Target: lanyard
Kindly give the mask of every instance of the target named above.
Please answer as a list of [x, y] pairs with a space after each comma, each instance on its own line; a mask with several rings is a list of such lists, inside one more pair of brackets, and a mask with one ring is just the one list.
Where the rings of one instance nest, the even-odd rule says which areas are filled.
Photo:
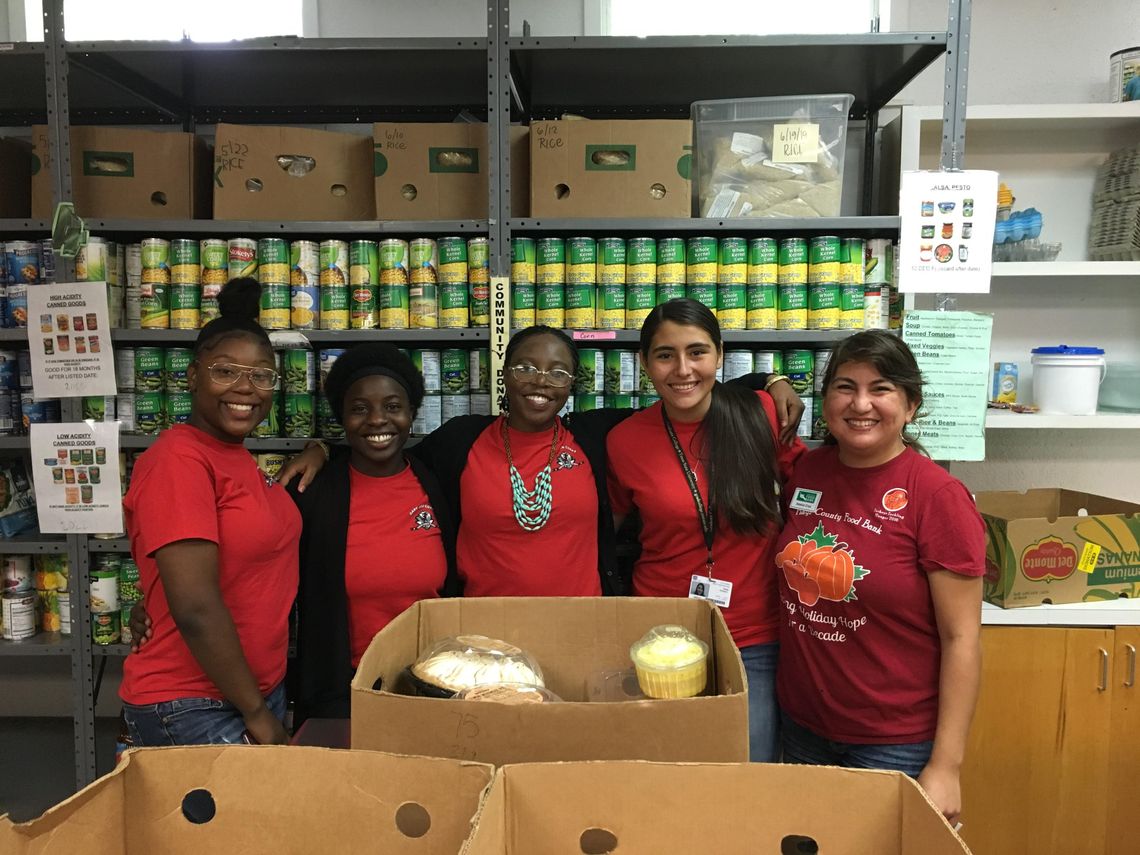
[[694, 501], [707, 552], [706, 565], [707, 576], [712, 579], [712, 569], [714, 564], [713, 553], [713, 545], [716, 527], [715, 510], [712, 506], [710, 496], [710, 505], [707, 509], [700, 493], [695, 474], [689, 464], [673, 427], [662, 405], [661, 411], [665, 428], [672, 444]]

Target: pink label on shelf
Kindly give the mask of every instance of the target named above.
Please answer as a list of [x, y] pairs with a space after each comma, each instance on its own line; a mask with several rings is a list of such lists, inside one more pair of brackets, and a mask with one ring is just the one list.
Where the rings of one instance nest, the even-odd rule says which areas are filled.
[[616, 340], [616, 331], [572, 331], [572, 340], [579, 341]]

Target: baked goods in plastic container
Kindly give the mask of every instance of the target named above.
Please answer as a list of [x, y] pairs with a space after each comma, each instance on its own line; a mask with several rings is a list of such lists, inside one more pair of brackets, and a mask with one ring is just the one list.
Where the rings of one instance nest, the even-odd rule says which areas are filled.
[[631, 646], [630, 655], [635, 667], [639, 685], [646, 696], [653, 698], [686, 698], [698, 695], [706, 688], [708, 645], [688, 630], [678, 625], [661, 625], [652, 628], [640, 639]]
[[559, 696], [545, 688], [531, 685], [503, 683], [505, 684], [481, 685], [461, 690], [455, 695], [455, 699], [513, 705], [525, 705], [558, 702], [562, 700]]
[[543, 688], [545, 684], [541, 668], [534, 658], [516, 646], [504, 641], [480, 635], [464, 634], [439, 640], [423, 653], [406, 670], [404, 675], [414, 693], [431, 697], [452, 697], [459, 691], [485, 685], [512, 684]]

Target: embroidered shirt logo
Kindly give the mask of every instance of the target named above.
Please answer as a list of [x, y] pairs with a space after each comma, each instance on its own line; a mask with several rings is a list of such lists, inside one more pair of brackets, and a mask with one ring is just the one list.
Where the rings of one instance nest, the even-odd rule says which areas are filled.
[[426, 531], [437, 528], [437, 524], [431, 509], [429, 508], [415, 513], [412, 531], [417, 531], [421, 530]]
[[582, 461], [578, 460], [569, 450], [562, 450], [558, 455], [556, 459], [556, 464], [555, 471], [569, 470], [582, 465]]

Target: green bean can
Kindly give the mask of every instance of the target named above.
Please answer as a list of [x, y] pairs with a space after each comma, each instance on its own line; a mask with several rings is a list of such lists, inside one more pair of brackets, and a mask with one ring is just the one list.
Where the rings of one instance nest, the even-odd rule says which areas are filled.
[[337, 420], [327, 396], [322, 394], [317, 396], [317, 425], [318, 435], [324, 438], [342, 438], [344, 434], [344, 428]]
[[82, 400], [82, 420], [87, 421], [115, 421], [115, 396], [85, 396]]
[[626, 284], [654, 285], [657, 283], [657, 276], [658, 244], [654, 238], [646, 237], [639, 237], [628, 240], [626, 251]]
[[162, 348], [141, 346], [134, 349], [135, 366], [134, 371], [134, 390], [140, 392], [156, 392], [164, 390], [164, 352]]
[[468, 255], [468, 248], [467, 241], [460, 237], [441, 237], [438, 241], [438, 272], [440, 284], [462, 284], [466, 286], [469, 280]]
[[656, 295], [657, 287], [652, 283], [638, 283], [626, 285], [626, 307], [625, 328], [636, 330], [640, 329], [651, 310], [656, 304]]
[[228, 276], [230, 278], [258, 277], [258, 269], [257, 242], [251, 238], [230, 238], [227, 244], [228, 260]]
[[579, 362], [574, 381], [574, 394], [579, 395], [600, 394], [605, 392], [605, 351], [595, 348], [581, 348], [579, 352]]
[[317, 388], [316, 360], [312, 351], [304, 348], [290, 348], [283, 351], [282, 356], [282, 369], [283, 391], [288, 394], [314, 393]]
[[163, 373], [164, 387], [165, 391], [184, 392], [189, 392], [188, 369], [193, 360], [193, 353], [191, 349], [185, 348], [167, 348], [164, 353], [163, 362]]
[[637, 353], [633, 351], [617, 350], [607, 350], [605, 356], [604, 391], [606, 395], [627, 394], [636, 393], [639, 376], [638, 369], [639, 362]]
[[259, 239], [257, 243], [257, 274], [259, 282], [263, 284], [288, 284], [290, 258], [288, 242], [281, 238], [271, 237]]
[[597, 284], [597, 245], [595, 239], [590, 237], [575, 237], [568, 240], [566, 246], [567, 263], [566, 270], [566, 285]]
[[864, 285], [864, 263], [865, 243], [862, 238], [853, 238], [845, 237], [840, 241], [839, 258], [839, 284], [854, 285]]
[[747, 307], [747, 328], [754, 330], [769, 330], [777, 328], [778, 313], [777, 294], [778, 286], [774, 283], [748, 284], [746, 293]]
[[259, 438], [272, 438], [281, 436], [280, 419], [283, 397], [282, 392], [275, 390], [272, 397], [271, 406], [264, 419], [254, 428], [253, 435]]
[[803, 349], [784, 350], [784, 372], [789, 378], [793, 389], [801, 396], [806, 395], [810, 396], [814, 391], [814, 355], [811, 350]]
[[479, 237], [468, 240], [468, 271], [470, 287], [470, 326], [475, 327], [488, 327], [490, 322], [490, 284], [489, 261], [489, 246], [487, 238]]
[[840, 286], [834, 282], [813, 282], [808, 285], [808, 328], [815, 330], [833, 330], [839, 328], [839, 296]]
[[135, 421], [136, 429], [140, 434], [151, 435], [157, 434], [164, 426], [164, 397], [162, 392], [151, 391], [153, 392], [135, 392]]
[[627, 272], [627, 248], [625, 239], [618, 237], [607, 237], [599, 240], [597, 244], [597, 280], [599, 285], [612, 284], [625, 284]]
[[291, 308], [291, 292], [289, 283], [265, 283], [261, 284], [259, 323], [265, 330], [280, 330], [289, 329]]
[[187, 392], [167, 392], [165, 398], [165, 409], [164, 424], [169, 425], [189, 423], [192, 405], [192, 395]]
[[797, 284], [806, 284], [808, 269], [808, 252], [806, 239], [797, 237], [790, 237], [782, 239], [779, 246], [778, 279], [778, 284], [790, 285]]
[[864, 284], [846, 284], [840, 285], [839, 306], [839, 315], [838, 324], [840, 329], [849, 330], [863, 329], [864, 323]]
[[716, 284], [718, 272], [718, 242], [715, 237], [701, 236], [696, 236], [688, 239], [686, 250], [686, 284], [690, 286]]
[[564, 321], [566, 329], [583, 330], [591, 329], [595, 326], [597, 289], [594, 283], [573, 283], [565, 285], [565, 306]]
[[725, 330], [742, 330], [746, 328], [747, 314], [747, 286], [743, 283], [722, 283], [717, 286], [717, 316], [720, 327]]
[[775, 239], [766, 237], [750, 239], [748, 246], [747, 281], [749, 285], [768, 284], [776, 285], [778, 281], [779, 258], [778, 245]]
[[667, 284], [671, 285], [680, 284], [685, 284], [686, 270], [686, 248], [685, 241], [679, 237], [662, 238], [657, 241], [657, 262], [656, 281], [658, 285]]
[[536, 323], [550, 326], [559, 329], [565, 327], [565, 311], [566, 299], [565, 286], [561, 284], [537, 285], [536, 307]]
[[703, 304], [709, 308], [715, 316], [717, 313], [717, 286], [714, 281], [705, 283], [687, 285], [685, 291], [685, 296]]
[[840, 240], [836, 235], [814, 236], [809, 243], [808, 282], [820, 284], [825, 283], [839, 283], [839, 262]]
[[536, 321], [536, 290], [537, 286], [532, 283], [511, 283], [511, 326], [515, 328], [523, 328], [534, 325]]
[[604, 396], [605, 407], [609, 409], [637, 409], [639, 397], [637, 394], [618, 394], [610, 395], [608, 394]]
[[717, 283], [721, 285], [729, 284], [738, 285], [743, 285], [747, 283], [748, 261], [748, 246], [745, 238], [733, 237], [720, 239], [718, 249], [718, 264]]
[[777, 328], [781, 330], [803, 330], [807, 328], [808, 311], [807, 304], [807, 284], [779, 284], [777, 291], [778, 308], [777, 321]]
[[598, 329], [607, 330], [618, 330], [626, 328], [627, 309], [626, 304], [627, 286], [622, 283], [608, 283], [597, 285], [598, 295], [596, 325]]
[[469, 393], [471, 384], [469, 356], [467, 351], [454, 348], [442, 350], [441, 357], [441, 390], [444, 395], [457, 395]]
[[410, 352], [410, 357], [413, 363], [420, 372], [424, 380], [425, 392], [436, 394], [442, 392], [442, 377], [441, 352], [437, 350], [421, 349], [415, 349]]
[[602, 409], [606, 406], [606, 396], [603, 394], [574, 395], [574, 412], [587, 412], [595, 410]]
[[292, 438], [310, 437], [314, 435], [315, 427], [315, 402], [313, 393], [291, 394], [287, 392], [284, 396], [284, 436]]
[[536, 284], [537, 270], [535, 239], [527, 237], [513, 237], [512, 242], [511, 281], [512, 285], [523, 284]]
[[469, 390], [473, 393], [489, 394], [491, 389], [490, 374], [490, 353], [489, 348], [473, 348], [468, 354], [470, 386]]
[[566, 283], [566, 255], [565, 242], [562, 238], [552, 237], [538, 239], [536, 250], [537, 254], [537, 285], [561, 285]]
[[812, 408], [813, 414], [811, 436], [814, 439], [822, 440], [826, 438], [828, 432], [827, 427], [826, 420], [823, 413], [823, 399], [822, 395], [817, 393], [812, 396]]

